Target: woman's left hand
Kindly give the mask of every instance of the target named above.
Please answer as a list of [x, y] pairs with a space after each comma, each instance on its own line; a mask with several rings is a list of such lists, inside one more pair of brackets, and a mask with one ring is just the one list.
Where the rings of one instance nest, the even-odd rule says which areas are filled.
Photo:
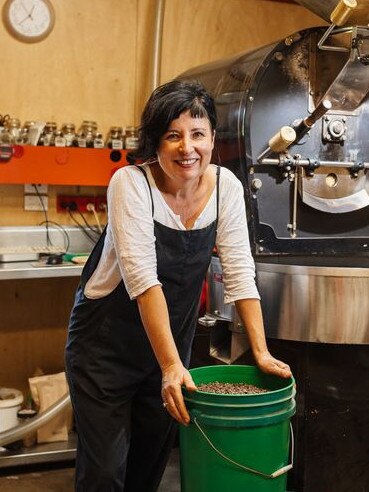
[[275, 375], [284, 378], [288, 378], [292, 376], [292, 373], [290, 369], [289, 365], [275, 358], [268, 352], [263, 352], [262, 354], [256, 357], [256, 362], [260, 370], [266, 373]]

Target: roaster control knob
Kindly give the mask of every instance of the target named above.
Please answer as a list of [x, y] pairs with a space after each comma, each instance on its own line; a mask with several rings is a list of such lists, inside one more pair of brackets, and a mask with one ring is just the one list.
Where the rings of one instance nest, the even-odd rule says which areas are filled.
[[258, 190], [262, 187], [262, 181], [258, 178], [256, 178], [252, 180], [252, 186], [253, 190], [257, 191]]

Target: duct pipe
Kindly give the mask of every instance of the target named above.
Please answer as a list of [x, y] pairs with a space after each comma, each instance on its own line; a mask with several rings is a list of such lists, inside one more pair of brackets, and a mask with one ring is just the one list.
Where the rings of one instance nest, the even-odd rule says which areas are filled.
[[46, 410], [40, 414], [38, 416], [23, 424], [18, 425], [0, 433], [0, 446], [4, 446], [20, 439], [26, 435], [36, 430], [40, 427], [45, 424], [58, 415], [64, 410], [69, 407], [70, 403], [70, 399], [69, 394], [66, 394]]
[[165, 0], [156, 0], [155, 20], [154, 39], [153, 45], [152, 62], [152, 90], [154, 90], [160, 83], [161, 56], [162, 52], [163, 22], [164, 20], [165, 4]]

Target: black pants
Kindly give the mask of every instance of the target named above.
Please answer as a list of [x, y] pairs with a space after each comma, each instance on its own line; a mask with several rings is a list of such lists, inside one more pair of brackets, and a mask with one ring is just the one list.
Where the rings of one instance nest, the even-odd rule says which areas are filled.
[[79, 292], [69, 335], [66, 352], [66, 370], [79, 440], [76, 461], [76, 492], [153, 492], [157, 490], [174, 441], [177, 425], [162, 406], [161, 393], [161, 372], [144, 331], [136, 326], [122, 323], [121, 302], [121, 293], [119, 289], [105, 299], [90, 301]]

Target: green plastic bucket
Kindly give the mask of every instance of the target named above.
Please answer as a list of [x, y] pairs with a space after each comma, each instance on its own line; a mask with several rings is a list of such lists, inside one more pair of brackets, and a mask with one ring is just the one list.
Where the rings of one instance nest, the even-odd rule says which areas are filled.
[[291, 431], [290, 418], [295, 412], [295, 384], [293, 378], [285, 379], [262, 373], [256, 366], [236, 365], [220, 365], [190, 369], [195, 384], [215, 382], [242, 383], [252, 384], [270, 390], [264, 393], [240, 395], [218, 394], [207, 392], [191, 392], [183, 390], [186, 405], [192, 419], [188, 426], [180, 425], [180, 450], [181, 492], [286, 492], [287, 471], [292, 468], [293, 449], [290, 453]]

